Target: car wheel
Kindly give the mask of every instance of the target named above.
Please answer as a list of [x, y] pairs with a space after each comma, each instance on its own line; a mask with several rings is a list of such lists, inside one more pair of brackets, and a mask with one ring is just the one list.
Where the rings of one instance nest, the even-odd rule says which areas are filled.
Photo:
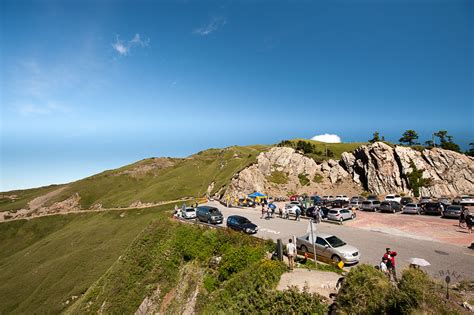
[[303, 251], [305, 253], [309, 252], [308, 251], [307, 247], [304, 245], [301, 246], [301, 251]]
[[341, 258], [337, 255], [333, 255], [331, 258], [334, 262], [339, 263], [341, 260]]
[[355, 219], [356, 217], [356, 215], [354, 214], [352, 214], [352, 219]]
[[211, 220], [212, 219], [208, 218], [207, 223], [210, 224], [211, 224]]
[[394, 214], [396, 212], [394, 208], [392, 211]]

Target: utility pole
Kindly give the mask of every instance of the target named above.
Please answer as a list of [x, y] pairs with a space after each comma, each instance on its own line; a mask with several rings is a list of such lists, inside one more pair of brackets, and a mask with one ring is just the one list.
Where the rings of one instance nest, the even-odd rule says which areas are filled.
[[314, 232], [315, 232], [313, 228], [313, 219], [311, 219], [310, 222], [311, 238], [313, 247], [314, 259], [315, 266], [317, 269], [317, 259], [316, 250], [315, 241], [316, 241], [314, 236]]

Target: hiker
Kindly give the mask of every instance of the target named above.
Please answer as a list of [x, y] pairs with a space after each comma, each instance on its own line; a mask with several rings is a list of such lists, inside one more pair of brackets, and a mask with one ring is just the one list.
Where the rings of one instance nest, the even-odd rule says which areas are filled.
[[299, 207], [297, 207], [295, 211], [295, 216], [296, 216], [295, 220], [300, 221], [300, 219], [301, 211]]
[[274, 218], [275, 211], [275, 207], [272, 207], [271, 210], [271, 218]]
[[196, 200], [195, 207], [196, 208], [198, 208], [198, 202]]
[[315, 208], [315, 223], [318, 224], [321, 222], [321, 214], [319, 209]]
[[289, 269], [292, 270], [293, 270], [294, 266], [294, 260], [296, 253], [296, 247], [293, 243], [293, 241], [290, 237], [289, 242], [286, 246], [286, 247], [288, 258]]
[[467, 228], [469, 232], [469, 234], [472, 234], [472, 229], [474, 222], [474, 217], [468, 210], [468, 213], [466, 217], [465, 218]]
[[381, 263], [379, 265], [379, 270], [381, 270], [389, 279], [390, 281], [390, 276], [388, 268], [388, 266], [387, 266], [389, 263], [387, 258], [383, 257]]
[[387, 268], [389, 272], [389, 275], [394, 278], [392, 279], [395, 281], [397, 280], [396, 276], [395, 257], [396, 255], [397, 257], [397, 252], [393, 251], [392, 252], [390, 248], [386, 248], [386, 252], [383, 257], [384, 258], [386, 258], [388, 263]]
[[287, 209], [285, 207], [284, 212], [284, 219], [289, 219], [289, 214]]
[[261, 213], [262, 213], [262, 217], [260, 218], [264, 219], [265, 217], [265, 205], [264, 204], [260, 205], [262, 206]]
[[460, 214], [459, 219], [459, 227], [464, 228], [464, 223], [466, 222], [465, 219], [465, 214], [466, 210], [464, 209], [463, 209]]
[[283, 218], [283, 212], [282, 208], [279, 207], [279, 217], [282, 218]]

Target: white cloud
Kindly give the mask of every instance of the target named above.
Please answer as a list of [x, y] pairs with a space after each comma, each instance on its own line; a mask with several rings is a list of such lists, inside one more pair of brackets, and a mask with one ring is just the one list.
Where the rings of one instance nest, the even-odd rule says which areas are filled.
[[46, 115], [56, 113], [64, 113], [72, 111], [70, 108], [64, 105], [60, 104], [56, 102], [49, 101], [44, 104], [37, 104], [31, 103], [23, 104], [16, 107], [19, 113], [25, 116], [36, 115]]
[[203, 27], [198, 28], [193, 31], [193, 33], [202, 36], [206, 36], [214, 32], [227, 23], [227, 22], [226, 18], [222, 17], [218, 17], [212, 19], [209, 24]]
[[325, 133], [327, 134], [317, 135], [311, 138], [311, 140], [312, 140], [329, 143], [339, 143], [341, 142], [341, 138], [337, 135], [333, 134], [329, 134]]
[[149, 45], [150, 39], [148, 38], [143, 40], [140, 36], [140, 34], [136, 33], [132, 39], [128, 41], [121, 40], [117, 34], [116, 39], [116, 41], [111, 45], [114, 49], [119, 55], [123, 56], [127, 56], [130, 52], [131, 48], [136, 46], [145, 47]]

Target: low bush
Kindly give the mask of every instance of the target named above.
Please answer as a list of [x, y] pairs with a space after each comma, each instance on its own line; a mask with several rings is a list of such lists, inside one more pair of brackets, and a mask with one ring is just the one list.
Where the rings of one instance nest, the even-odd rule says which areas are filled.
[[288, 174], [284, 172], [280, 171], [273, 171], [270, 176], [267, 177], [267, 180], [270, 182], [277, 184], [287, 184], [288, 182]]
[[337, 306], [339, 311], [343, 314], [382, 314], [387, 312], [390, 308], [392, 304], [391, 299], [395, 296], [394, 292], [395, 288], [390, 282], [386, 275], [382, 272], [369, 265], [359, 265], [351, 270], [346, 277], [337, 297]]
[[299, 175], [298, 173], [298, 178], [301, 185], [302, 186], [306, 186], [310, 184], [310, 180], [308, 179], [307, 174], [301, 173]]
[[317, 183], [321, 183], [323, 180], [323, 176], [321, 174], [317, 173], [316, 172], [313, 178], [313, 182]]

